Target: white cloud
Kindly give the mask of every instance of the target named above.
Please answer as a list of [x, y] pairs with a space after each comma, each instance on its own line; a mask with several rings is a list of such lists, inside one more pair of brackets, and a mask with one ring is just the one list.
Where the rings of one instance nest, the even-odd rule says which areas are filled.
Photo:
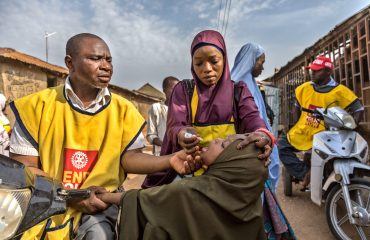
[[[106, 39], [112, 51], [113, 61], [115, 68], [114, 83], [124, 86], [132, 86], [139, 87], [138, 82], [142, 84], [146, 82], [156, 82], [157, 87], [166, 75], [176, 75], [178, 69], [173, 73], [174, 65], [185, 65], [186, 59], [183, 53], [188, 43], [183, 41], [178, 29], [157, 16], [151, 15], [142, 8], [138, 11], [132, 12], [128, 12], [113, 3], [107, 6], [106, 4], [100, 1], [94, 1], [92, 7], [94, 18], [92, 19], [95, 31], [100, 31], [104, 30], [104, 39]], [[184, 68], [184, 73], [189, 68]], [[101, 8], [103, 4], [106, 8]]]
[[49, 38], [49, 58], [50, 62], [64, 66], [65, 43], [70, 36], [82, 32], [90, 32], [101, 36], [109, 45], [113, 56], [114, 70], [113, 83], [130, 89], [139, 87], [146, 82], [150, 82], [159, 87], [165, 75], [178, 75], [183, 79], [189, 72], [190, 58], [188, 53], [189, 39], [182, 36], [175, 25], [147, 12], [144, 6], [139, 4], [124, 7], [117, 1], [100, 1], [96, 0], [86, 1], [80, 7], [86, 11], [84, 13], [74, 6], [62, 7], [63, 2], [55, 0], [45, 4], [41, 1], [11, 1], [7, 6], [7, 14], [0, 12], [0, 19], [7, 19], [0, 24], [1, 35], [0, 42], [1, 47], [8, 46], [45, 60], [45, 49], [43, 35], [45, 30], [51, 32], [56, 30], [57, 34]]
[[[130, 89], [137, 88], [148, 82], [160, 87], [162, 79], [168, 75], [173, 75], [183, 78], [190, 78], [190, 55], [189, 50], [192, 39], [197, 32], [206, 29], [214, 29], [220, 20], [220, 30], [223, 12], [218, 20], [218, 12], [221, 0], [193, 0], [175, 1], [163, 0], [159, 1], [145, 0], [71, 0], [67, 1], [57, 0], [0, 0], [0, 47], [10, 47], [45, 60], [45, 31], [58, 33], [49, 38], [49, 59], [52, 64], [64, 65], [65, 44], [69, 37], [82, 32], [90, 32], [101, 36], [109, 45], [113, 56], [114, 70], [113, 83]], [[354, 0], [350, 2], [342, 0], [325, 1], [313, 0], [309, 2], [289, 0], [232, 0], [229, 16], [226, 38], [230, 64], [242, 45], [250, 41], [258, 42], [268, 50], [264, 76], [271, 74], [274, 67], [279, 67], [298, 54], [320, 37], [324, 36], [330, 29], [369, 3], [365, 0]], [[224, 5], [227, 0], [222, 0]]]

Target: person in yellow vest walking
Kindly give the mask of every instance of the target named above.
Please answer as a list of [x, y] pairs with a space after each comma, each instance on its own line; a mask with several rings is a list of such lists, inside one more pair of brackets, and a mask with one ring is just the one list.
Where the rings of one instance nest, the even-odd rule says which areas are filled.
[[312, 81], [304, 83], [296, 88], [295, 93], [296, 100], [294, 112], [295, 125], [291, 128], [286, 136], [281, 138], [278, 143], [280, 158], [287, 170], [289, 174], [300, 180], [303, 180], [302, 184], [305, 189], [309, 183], [309, 167], [306, 162], [300, 161], [294, 152], [308, 150], [312, 148], [314, 134], [324, 130], [324, 127], [320, 119], [315, 118], [312, 114], [302, 111], [301, 108], [312, 109], [321, 108], [329, 106], [339, 106], [353, 115], [356, 122], [360, 122], [364, 109], [358, 97], [349, 89], [345, 86], [336, 82], [331, 76], [334, 67], [331, 59], [323, 56], [318, 56], [308, 67], [312, 72]]
[[10, 105], [16, 117], [10, 147], [11, 157], [25, 164], [33, 173], [50, 177], [62, 181], [65, 188], [78, 189], [92, 188], [92, 195], [87, 199], [70, 201], [68, 211], [64, 214], [55, 216], [37, 225], [23, 234], [22, 239], [100, 239], [115, 239], [115, 226], [118, 210], [116, 206], [106, 204], [96, 197], [98, 193], [118, 191], [127, 173], [145, 174], [172, 168], [180, 174], [187, 174], [201, 167], [200, 156], [194, 158], [182, 151], [171, 155], [157, 157], [140, 152], [144, 145], [144, 137], [141, 131], [145, 124], [144, 119], [130, 101], [108, 91], [108, 87], [113, 71], [112, 58], [108, 47], [104, 40], [97, 36], [89, 33], [81, 33], [70, 38], [67, 43], [65, 62], [70, 74], [63, 85], [47, 89], [14, 101]]
[[6, 108], [7, 104], [7, 100], [5, 96], [2, 94], [0, 94], [0, 154], [4, 155], [9, 156], [9, 137], [11, 132], [11, 128], [10, 123], [8, 119], [5, 115], [4, 112]]

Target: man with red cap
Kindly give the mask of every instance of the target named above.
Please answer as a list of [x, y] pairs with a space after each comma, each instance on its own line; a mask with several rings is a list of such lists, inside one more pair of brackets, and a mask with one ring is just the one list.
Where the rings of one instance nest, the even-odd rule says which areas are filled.
[[339, 106], [352, 114], [356, 122], [360, 122], [364, 109], [358, 97], [349, 89], [345, 86], [336, 82], [331, 75], [334, 67], [331, 59], [324, 56], [318, 56], [308, 67], [312, 73], [311, 77], [312, 81], [304, 83], [296, 88], [295, 93], [295, 109], [293, 118], [295, 125], [291, 128], [286, 136], [280, 139], [278, 145], [280, 158], [289, 174], [300, 180], [304, 180], [302, 183], [305, 189], [309, 183], [309, 167], [306, 162], [300, 161], [294, 152], [310, 150], [312, 147], [313, 137], [316, 133], [324, 130], [324, 127], [320, 119], [315, 118], [312, 114], [302, 111], [300, 108], [313, 109], [331, 106]]

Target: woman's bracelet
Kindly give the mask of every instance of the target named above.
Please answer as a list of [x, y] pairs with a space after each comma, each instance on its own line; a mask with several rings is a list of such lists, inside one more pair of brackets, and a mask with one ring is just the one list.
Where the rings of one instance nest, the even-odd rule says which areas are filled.
[[261, 132], [267, 135], [270, 139], [270, 144], [271, 148], [276, 142], [276, 139], [272, 133], [266, 129], [264, 128], [260, 128], [255, 131], [256, 132]]

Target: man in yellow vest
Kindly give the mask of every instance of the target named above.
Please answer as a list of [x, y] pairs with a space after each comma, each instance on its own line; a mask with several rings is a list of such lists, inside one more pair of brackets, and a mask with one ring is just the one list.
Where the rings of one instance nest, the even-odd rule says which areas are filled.
[[278, 145], [280, 158], [288, 172], [292, 176], [302, 181], [304, 188], [309, 184], [309, 167], [306, 162], [300, 161], [294, 152], [308, 150], [312, 148], [314, 134], [324, 130], [322, 120], [316, 118], [312, 114], [302, 111], [301, 108], [312, 109], [330, 106], [339, 106], [353, 115], [356, 122], [360, 122], [364, 109], [358, 97], [349, 89], [345, 86], [337, 83], [331, 76], [334, 67], [331, 59], [323, 56], [318, 56], [308, 67], [312, 72], [312, 81], [304, 83], [296, 88], [295, 93], [296, 100], [294, 112], [294, 119], [295, 125], [291, 128], [286, 137], [280, 139]]
[[193, 159], [182, 151], [169, 156], [158, 157], [141, 153], [144, 143], [144, 137], [141, 132], [145, 124], [144, 120], [131, 102], [115, 94], [109, 92], [108, 87], [113, 71], [112, 58], [107, 44], [98, 36], [87, 33], [82, 33], [74, 36], [67, 41], [65, 63], [69, 70], [69, 76], [63, 85], [45, 90], [11, 102], [11, 107], [16, 117], [16, 121], [11, 138], [11, 157], [25, 164], [33, 173], [50, 177], [62, 181], [66, 188], [78, 189], [91, 188], [92, 193], [89, 199], [70, 202], [67, 213], [50, 218], [23, 234], [22, 239], [114, 239], [115, 235], [114, 229], [118, 211], [117, 207], [108, 205], [97, 198], [96, 194], [108, 191], [117, 191], [124, 180], [126, 173], [134, 173], [143, 174], [161, 171], [172, 167], [181, 174], [187, 174], [201, 166], [200, 159]]

